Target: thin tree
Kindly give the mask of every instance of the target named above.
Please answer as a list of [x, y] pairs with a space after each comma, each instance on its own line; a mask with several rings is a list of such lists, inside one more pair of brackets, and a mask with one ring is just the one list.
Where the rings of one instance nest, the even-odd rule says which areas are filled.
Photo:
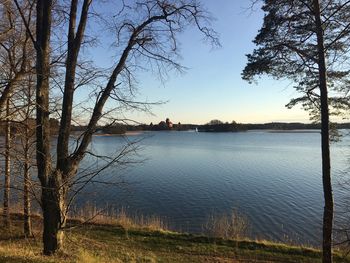
[[[2, 70], [0, 72], [0, 118], [5, 121], [5, 146], [4, 189], [3, 203], [5, 224], [9, 224], [10, 214], [11, 162], [11, 153], [12, 149], [11, 140], [11, 128], [15, 113], [11, 108], [13, 104], [11, 96], [22, 83], [25, 77], [32, 72], [32, 68], [28, 66], [29, 61], [33, 59], [33, 48], [28, 36], [27, 30], [13, 2], [11, 1], [0, 1], [0, 12], [3, 14], [0, 20], [0, 26], [4, 31], [4, 38], [0, 38], [0, 66]], [[27, 18], [29, 28], [32, 24], [31, 19], [34, 3], [33, 1], [21, 1], [21, 8], [26, 11], [22, 14]]]
[[30, 196], [31, 190], [31, 171], [32, 161], [31, 154], [33, 146], [34, 128], [31, 121], [33, 105], [32, 96], [32, 92], [31, 87], [32, 85], [30, 79], [28, 81], [28, 87], [26, 91], [27, 104], [24, 113], [24, 136], [22, 137], [23, 151], [23, 164], [24, 162], [23, 169], [23, 204], [24, 222], [23, 226], [24, 233], [26, 237], [32, 237], [31, 209], [31, 200]]
[[[334, 0], [322, 1], [321, 6], [318, 0], [301, 1], [287, 0], [271, 1], [265, 0], [262, 9], [266, 13], [263, 26], [253, 42], [259, 47], [248, 55], [248, 63], [243, 72], [243, 78], [251, 82], [255, 76], [262, 74], [268, 74], [278, 79], [287, 78], [293, 81], [296, 89], [302, 93], [301, 97], [292, 100], [287, 106], [291, 107], [299, 103], [306, 109], [310, 111], [312, 116], [321, 122], [322, 175], [324, 199], [323, 230], [323, 262], [332, 262], [333, 197], [332, 192], [330, 151], [329, 142], [330, 138], [329, 129], [329, 117], [331, 113], [338, 113], [349, 106], [348, 100], [345, 96], [347, 87], [344, 83], [348, 82], [349, 72], [344, 63], [349, 58], [348, 47], [350, 32], [349, 1]], [[331, 89], [332, 96], [328, 96]]]
[[17, 92], [13, 96], [14, 105], [16, 125], [16, 140], [14, 141], [13, 150], [14, 161], [17, 165], [19, 173], [20, 182], [23, 186], [20, 188], [14, 189], [19, 191], [23, 197], [23, 232], [26, 237], [32, 237], [31, 208], [31, 200], [36, 197], [35, 191], [37, 190], [37, 184], [32, 181], [32, 174], [35, 170], [35, 159], [32, 157], [35, 153], [35, 125], [34, 114], [35, 110], [34, 95], [34, 86], [33, 75], [28, 75], [24, 81], [21, 89], [17, 88]]
[[10, 222], [10, 197], [11, 175], [11, 131], [10, 110], [10, 98], [11, 97], [7, 98], [6, 107], [6, 111], [5, 132], [5, 161], [4, 182], [4, 189], [3, 204], [4, 222], [5, 226], [9, 226]]

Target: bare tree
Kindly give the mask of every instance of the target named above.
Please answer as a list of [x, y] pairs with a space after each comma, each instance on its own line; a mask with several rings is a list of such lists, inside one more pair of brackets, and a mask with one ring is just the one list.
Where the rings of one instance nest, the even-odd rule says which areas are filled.
[[[111, 17], [118, 41], [115, 45], [121, 52], [104, 85], [100, 86], [100, 90], [95, 90], [96, 99], [85, 130], [75, 143], [76, 147], [70, 148], [70, 140], [73, 110], [74, 94], [78, 86], [76, 82], [77, 65], [80, 49], [86, 36], [86, 26], [89, 16], [89, 10], [93, 0], [84, 0], [80, 6], [78, 0], [72, 0], [69, 4], [67, 51], [65, 66], [65, 76], [62, 107], [57, 145], [57, 163], [53, 163], [50, 153], [50, 130], [49, 123], [50, 107], [49, 103], [50, 91], [50, 42], [54, 4], [52, 0], [37, 0], [36, 5], [36, 34], [32, 34], [27, 24], [28, 33], [33, 41], [36, 51], [36, 74], [37, 78], [36, 93], [36, 100], [37, 110], [36, 114], [37, 128], [36, 132], [37, 162], [38, 176], [40, 180], [42, 193], [41, 202], [44, 220], [44, 253], [48, 255], [52, 254], [62, 247], [63, 237], [63, 230], [66, 224], [67, 210], [67, 197], [78, 171], [80, 163], [86, 154], [92, 154], [87, 150], [99, 122], [111, 111], [103, 112], [107, 101], [113, 99], [117, 103], [125, 106], [138, 107], [143, 104], [125, 98], [119, 87], [124, 86], [129, 87], [130, 82], [133, 78], [133, 68], [142, 66], [145, 62], [153, 64], [158, 72], [165, 72], [171, 69], [182, 70], [181, 66], [176, 60], [178, 53], [178, 45], [177, 34], [189, 26], [196, 26], [203, 35], [214, 44], [219, 44], [215, 33], [210, 27], [210, 20], [197, 1], [187, 0], [176, 1], [160, 0], [136, 1], [129, 5], [124, 5], [120, 12]], [[27, 20], [23, 19], [24, 23], [28, 24]], [[118, 156], [111, 161], [118, 160]]]
[[11, 146], [11, 132], [10, 111], [10, 98], [7, 98], [6, 107], [6, 111], [5, 132], [5, 171], [4, 176], [5, 180], [4, 185], [3, 209], [4, 215], [4, 223], [7, 227], [10, 223], [10, 187], [11, 165], [11, 158], [10, 154]]
[[21, 140], [22, 140], [24, 160], [23, 161], [24, 165], [23, 166], [23, 202], [24, 224], [24, 234], [28, 237], [32, 236], [31, 217], [31, 200], [30, 196], [31, 184], [32, 180], [31, 179], [31, 165], [32, 167], [31, 155], [32, 149], [34, 145], [33, 144], [34, 131], [33, 126], [31, 123], [32, 109], [34, 105], [33, 104], [31, 98], [31, 84], [29, 81], [29, 86], [27, 92], [27, 106], [25, 110], [24, 127], [24, 135]]
[[18, 91], [13, 96], [14, 103], [13, 107], [16, 114], [14, 117], [16, 126], [16, 139], [14, 140], [12, 149], [14, 158], [14, 162], [17, 166], [19, 181], [22, 186], [20, 187], [13, 187], [23, 196], [23, 230], [26, 237], [32, 237], [31, 216], [31, 200], [36, 197], [35, 193], [38, 188], [36, 183], [32, 181], [32, 174], [35, 170], [35, 161], [33, 157], [35, 153], [35, 125], [34, 114], [35, 110], [34, 95], [34, 84], [33, 75], [28, 75], [22, 83], [22, 87], [15, 89]]
[[[6, 1], [4, 0], [0, 2], [0, 10], [2, 13], [2, 19], [0, 23], [5, 26], [6, 38], [0, 38], [0, 63], [2, 70], [0, 74], [1, 75], [0, 86], [1, 91], [0, 102], [0, 113], [4, 114], [3, 109], [5, 108], [6, 102], [16, 86], [32, 69], [27, 67], [26, 66], [28, 61], [32, 59], [33, 51], [32, 44], [30, 41], [25, 25], [21, 22], [21, 17], [18, 12], [12, 1]], [[25, 10], [25, 12], [21, 14], [26, 17], [28, 27], [32, 27], [32, 23], [31, 19], [33, 10], [34, 1], [27, 1], [21, 2], [21, 10]]]
[[[0, 118], [6, 122], [5, 129], [5, 165], [4, 172], [5, 176], [3, 206], [4, 204], [4, 214], [5, 224], [9, 224], [10, 218], [10, 209], [11, 167], [11, 130], [12, 123], [14, 116], [14, 112], [11, 108], [11, 94], [13, 94], [16, 88], [20, 86], [25, 76], [29, 74], [32, 70], [29, 66], [28, 62], [33, 58], [33, 50], [27, 31], [17, 10], [12, 1], [0, 1], [0, 12], [3, 14], [0, 21], [0, 26], [3, 31], [3, 37], [0, 37], [0, 65], [1, 69], [0, 74], [0, 89], [1, 93], [0, 100]], [[25, 10], [24, 16], [28, 17], [28, 26], [32, 25], [30, 18], [32, 14], [33, 6], [33, 1], [23, 1], [21, 4], [22, 9]]]

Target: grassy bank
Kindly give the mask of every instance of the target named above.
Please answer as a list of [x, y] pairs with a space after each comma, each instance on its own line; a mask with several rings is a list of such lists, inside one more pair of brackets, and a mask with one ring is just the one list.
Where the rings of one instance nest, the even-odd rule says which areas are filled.
[[[36, 218], [33, 223], [34, 238], [24, 238], [22, 234], [22, 226], [18, 216], [13, 216], [11, 227], [0, 226], [0, 262], [184, 262], [286, 262], [321, 262], [321, 252], [314, 249], [277, 244], [268, 242], [238, 241], [176, 233], [167, 231], [158, 231], [145, 228], [133, 227], [127, 228], [116, 225], [88, 224], [67, 230], [67, 236], [64, 250], [54, 257], [46, 257], [41, 254], [41, 248], [40, 218]], [[340, 252], [335, 252], [335, 262], [350, 262], [349, 258], [343, 258]]]

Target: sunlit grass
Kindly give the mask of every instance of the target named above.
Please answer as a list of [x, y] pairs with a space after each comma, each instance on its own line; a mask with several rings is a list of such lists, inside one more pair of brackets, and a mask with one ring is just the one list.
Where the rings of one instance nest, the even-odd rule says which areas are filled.
[[[293, 246], [264, 241], [237, 240], [222, 238], [185, 234], [168, 231], [162, 228], [156, 230], [154, 223], [152, 229], [135, 225], [124, 213], [119, 223], [126, 222], [126, 226], [121, 225], [92, 223], [81, 225], [79, 221], [74, 221], [75, 227], [67, 230], [65, 245], [61, 252], [52, 257], [42, 256], [41, 233], [41, 219], [37, 217], [33, 221], [34, 238], [27, 239], [23, 237], [20, 216], [12, 216], [12, 223], [10, 228], [0, 227], [0, 262], [111, 262], [183, 262], [306, 262], [321, 262], [321, 254], [319, 250], [300, 246]], [[350, 262], [349, 258], [342, 258], [339, 250], [335, 255], [335, 262]], [[145, 217], [139, 222], [147, 221]]]
[[100, 209], [93, 205], [87, 204], [79, 209], [71, 213], [69, 216], [70, 219], [77, 221], [81, 223], [90, 223], [104, 225], [117, 225], [122, 227], [126, 230], [133, 228], [141, 228], [149, 230], [168, 230], [168, 225], [161, 217], [153, 215], [147, 216], [140, 214], [128, 214], [124, 208], [118, 209], [107, 208], [105, 209]]

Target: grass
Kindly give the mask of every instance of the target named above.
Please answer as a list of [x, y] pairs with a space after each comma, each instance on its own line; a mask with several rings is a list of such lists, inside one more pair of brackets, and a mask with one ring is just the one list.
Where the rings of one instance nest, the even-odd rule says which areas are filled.
[[[156, 230], [145, 227], [141, 228], [128, 225], [127, 229], [120, 225], [106, 224], [88, 224], [67, 230], [65, 246], [61, 252], [51, 258], [42, 255], [41, 235], [40, 231], [41, 220], [38, 216], [33, 220], [34, 238], [27, 239], [23, 237], [20, 216], [13, 215], [11, 227], [0, 226], [0, 262], [88, 262], [150, 262], [229, 262], [282, 262], [286, 263], [293, 262], [321, 262], [321, 252], [315, 249], [268, 242], [242, 241], [236, 241], [229, 239], [200, 236], [178, 233], [162, 230]], [[335, 262], [350, 262], [350, 258], [343, 258], [339, 251], [334, 254]]]
[[168, 229], [167, 225], [161, 217], [155, 216], [145, 216], [137, 214], [131, 215], [127, 213], [125, 209], [116, 210], [112, 208], [99, 209], [93, 205], [87, 204], [80, 209], [76, 211], [72, 211], [70, 214], [70, 218], [79, 222], [87, 222], [99, 225], [119, 225], [126, 229], [133, 228], [145, 228], [151, 230], [164, 230]]
[[229, 213], [225, 214], [214, 214], [208, 217], [206, 222], [203, 226], [203, 231], [207, 236], [214, 237], [219, 237], [227, 239], [232, 239], [236, 240], [243, 239], [248, 236], [249, 228], [249, 222], [246, 216], [240, 213], [235, 209]]

